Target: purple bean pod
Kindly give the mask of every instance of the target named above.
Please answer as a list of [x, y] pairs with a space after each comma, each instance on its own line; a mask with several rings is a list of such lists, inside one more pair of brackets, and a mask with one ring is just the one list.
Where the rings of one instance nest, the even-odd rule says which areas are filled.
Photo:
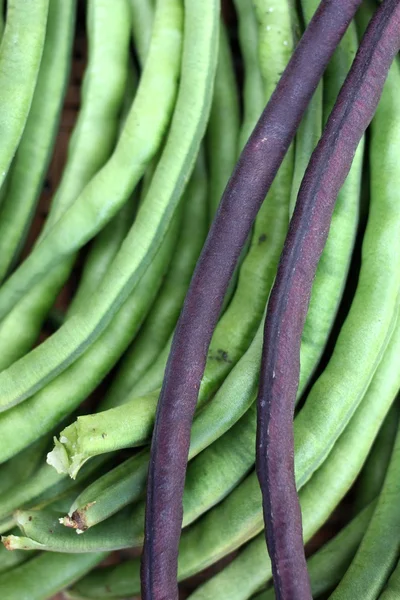
[[211, 338], [220, 313], [224, 297], [241, 251], [249, 234], [255, 218], [294, 136], [306, 108], [330, 59], [362, 0], [323, 0], [305, 32], [241, 155], [225, 191], [192, 279], [174, 336], [158, 405], [152, 443], [148, 480], [144, 546], [142, 562], [142, 596], [144, 600], [178, 600], [177, 559], [182, 520], [182, 500], [190, 439], [190, 431]]
[[375, 112], [391, 64], [400, 48], [400, 0], [385, 0], [377, 11], [364, 36], [351, 69], [341, 90], [320, 141], [312, 156], [300, 188], [296, 206], [282, 253], [276, 279], [270, 297], [265, 325], [261, 375], [258, 399], [257, 472], [262, 492], [267, 545], [271, 559], [277, 600], [307, 600], [312, 599], [303, 546], [301, 513], [296, 490], [294, 467], [293, 415], [300, 370], [300, 343], [316, 269], [325, 244], [337, 195], [349, 171], [357, 147]]

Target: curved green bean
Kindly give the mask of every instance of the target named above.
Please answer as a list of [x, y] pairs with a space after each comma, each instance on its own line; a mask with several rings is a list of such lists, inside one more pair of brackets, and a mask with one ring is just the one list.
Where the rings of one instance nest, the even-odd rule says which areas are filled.
[[72, 529], [65, 527], [61, 522], [65, 513], [49, 508], [48, 509], [24, 511], [16, 511], [14, 516], [22, 535], [14, 535], [2, 536], [2, 542], [8, 550], [41, 550], [51, 552], [69, 553], [106, 552], [120, 549], [140, 546], [143, 541], [143, 515], [132, 519], [132, 508], [120, 512], [112, 518], [79, 535]]
[[5, 276], [16, 260], [24, 242], [41, 190], [53, 149], [64, 97], [69, 77], [76, 8], [76, 0], [67, 0], [63, 2], [56, 0], [50, 0], [44, 49], [31, 106], [21, 140], [13, 162], [11, 175], [5, 199], [0, 209], [0, 281]]
[[106, 558], [107, 553], [82, 554], [84, 555], [42, 553], [15, 568], [0, 575], [0, 596], [9, 600], [48, 600], [60, 591], [81, 577]]
[[381, 592], [396, 563], [398, 556], [398, 533], [400, 529], [399, 503], [400, 497], [400, 431], [398, 427], [395, 443], [382, 489], [374, 513], [357, 552], [345, 575], [331, 596], [332, 600], [359, 598], [375, 600]]
[[[89, 49], [88, 63], [83, 80], [80, 111], [68, 147], [67, 160], [59, 186], [53, 198], [49, 215], [45, 223], [42, 236], [73, 202], [86, 184], [103, 165], [108, 158], [114, 146], [118, 129], [118, 120], [127, 78], [129, 31], [128, 9], [125, 2], [118, 1], [112, 4], [107, 0], [89, 0], [87, 15], [87, 33]], [[69, 275], [74, 263], [74, 256], [52, 271], [22, 299], [0, 324], [0, 370], [5, 369], [29, 350], [38, 336], [44, 319]], [[107, 86], [104, 85], [104, 77], [107, 77]]]
[[354, 504], [354, 510], [356, 511], [361, 509], [379, 495], [385, 478], [388, 464], [391, 456], [398, 427], [399, 417], [399, 404], [397, 401], [389, 412], [379, 432], [369, 455], [358, 480], [356, 484], [356, 492]]
[[[309, 482], [304, 486], [298, 481], [302, 513], [304, 540], [308, 541], [322, 525], [352, 485], [362, 466], [379, 429], [400, 387], [400, 373], [396, 367], [400, 348], [400, 327], [398, 326], [362, 402], [325, 461], [314, 474]], [[185, 574], [189, 575], [213, 563], [239, 546], [263, 529], [261, 497], [255, 472], [223, 502], [208, 513], [196, 524], [183, 533], [182, 540], [187, 539], [184, 546], [181, 542], [182, 561], [185, 565]], [[273, 574], [265, 569], [269, 560], [265, 544], [264, 532], [252, 540], [231, 564], [192, 595], [193, 600], [210, 600], [216, 597], [220, 599], [241, 600], [248, 598], [267, 583]]]
[[[342, 327], [329, 363], [311, 390], [305, 405], [296, 419], [297, 431], [295, 444], [297, 480], [305, 482], [322, 462], [360, 402], [381, 359], [394, 328], [398, 313], [400, 284], [400, 272], [396, 269], [397, 255], [400, 261], [400, 239], [397, 233], [400, 226], [400, 206], [399, 199], [400, 173], [397, 168], [397, 151], [400, 146], [400, 119], [398, 115], [396, 99], [400, 90], [400, 67], [394, 61], [371, 127], [370, 165], [371, 175], [371, 197], [369, 217], [362, 248], [362, 261], [357, 288], [349, 313]], [[382, 263], [388, 266], [382, 270]]]
[[[256, 423], [254, 404], [235, 425], [191, 461], [188, 467], [183, 504], [184, 510], [183, 526], [185, 527], [224, 498], [244, 477], [254, 464], [255, 456], [254, 452]], [[65, 525], [86, 529], [109, 517], [129, 504], [137, 500], [144, 490], [149, 454], [147, 449], [124, 462], [92, 484], [75, 500], [69, 511], [69, 516], [64, 519]], [[141, 506], [144, 514], [144, 502]]]
[[[337, 199], [326, 244], [317, 268], [316, 279], [318, 284], [313, 287], [305, 325], [303, 330], [300, 356], [301, 372], [298, 389], [298, 397], [301, 397], [320, 360], [333, 325], [342, 296], [348, 273], [358, 226], [364, 149], [364, 139], [359, 145], [349, 173]], [[351, 23], [333, 56], [325, 74], [323, 82], [324, 100], [323, 116], [326, 120], [349, 70], [358, 46], [358, 40], [355, 24]]]
[[[216, 0], [212, 1], [207, 11], [193, 3], [189, 3], [186, 10], [185, 35], [186, 44], [184, 49], [181, 85], [173, 121], [163, 155], [154, 177], [146, 199], [139, 211], [134, 224], [104, 281], [102, 287], [93, 298], [90, 308], [69, 319], [60, 329], [38, 347], [0, 374], [3, 407], [13, 405], [29, 397], [71, 364], [97, 339], [135, 286], [155, 254], [170, 224], [179, 201], [185, 184], [194, 164], [208, 116], [215, 66], [215, 46], [217, 38], [217, 11]], [[24, 371], [24, 377], [14, 378], [15, 369]], [[119, 181], [119, 177], [113, 172], [113, 181]], [[35, 367], [33, 372], [28, 365], [33, 363]], [[126, 158], [130, 162], [130, 154]]]
[[151, 264], [136, 290], [130, 295], [110, 324], [97, 341], [72, 365], [31, 398], [10, 410], [0, 413], [0, 434], [2, 441], [0, 448], [0, 464], [38, 438], [48, 432], [74, 410], [97, 386], [115, 364], [127, 347], [136, 333], [156, 294], [175, 244], [175, 227], [179, 226], [178, 214], [158, 254]]
[[[357, 550], [367, 528], [373, 514], [377, 502], [373, 502], [367, 506], [348, 524], [332, 539], [328, 541], [325, 545], [310, 557], [307, 562], [308, 570], [310, 577], [311, 587], [313, 598], [317, 598], [333, 589], [341, 580]], [[275, 600], [275, 590], [271, 589], [258, 595], [253, 600]]]
[[[42, 55], [46, 32], [46, 27], [49, 5], [49, 0], [39, 0], [35, 2], [15, 0], [9, 0], [7, 7], [7, 18], [0, 48], [0, 129], [2, 141], [0, 155], [0, 187], [2, 186], [19, 143], [25, 127], [34, 93]], [[18, 44], [14, 43], [17, 38]]]
[[151, 0], [128, 0], [131, 13], [132, 30], [135, 46], [141, 66], [143, 67], [147, 58], [151, 40], [152, 30], [154, 19], [154, 9]]
[[[116, 375], [101, 405], [101, 409], [113, 407], [125, 401], [134, 386], [154, 363], [165, 346], [175, 326], [192, 273], [205, 238], [207, 226], [207, 181], [203, 154], [201, 150], [192, 175], [185, 192], [182, 222], [176, 247], [165, 279], [150, 313], [130, 348], [124, 357]], [[143, 395], [156, 388], [161, 385], [165, 363], [163, 363], [155, 388], [145, 391]]]
[[144, 69], [134, 101], [114, 151], [109, 160], [84, 189], [82, 193], [57, 221], [53, 222], [33, 251], [3, 285], [0, 291], [0, 317], [4, 317], [17, 301], [63, 259], [78, 250], [106, 225], [128, 199], [142, 176], [150, 160], [155, 156], [168, 126], [175, 101], [181, 55], [182, 7], [179, 0], [160, 0], [155, 16], [154, 31], [148, 60]]

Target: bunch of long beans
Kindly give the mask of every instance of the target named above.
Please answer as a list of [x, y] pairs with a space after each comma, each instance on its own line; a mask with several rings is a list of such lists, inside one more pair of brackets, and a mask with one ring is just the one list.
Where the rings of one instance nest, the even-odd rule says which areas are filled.
[[[219, 0], [9, 0], [0, 3], [0, 430], [0, 597], [8, 600], [49, 599], [62, 589], [69, 600], [125, 599], [141, 594], [144, 600], [178, 600], [181, 582], [236, 553], [190, 594], [192, 600], [301, 599], [315, 598], [389, 600], [400, 594], [400, 463], [399, 410], [395, 399], [400, 388], [400, 329], [397, 322], [400, 296], [400, 63], [400, 2], [367, 0], [231, 0], [220, 6]], [[76, 123], [69, 141], [67, 156], [44, 226], [32, 248], [26, 245], [56, 142], [71, 67], [77, 15], [83, 6], [88, 53]], [[305, 546], [352, 488], [354, 509], [337, 535], [306, 560]], [[72, 293], [62, 315], [53, 309], [63, 287]], [[53, 323], [53, 333], [39, 343], [46, 324]]]

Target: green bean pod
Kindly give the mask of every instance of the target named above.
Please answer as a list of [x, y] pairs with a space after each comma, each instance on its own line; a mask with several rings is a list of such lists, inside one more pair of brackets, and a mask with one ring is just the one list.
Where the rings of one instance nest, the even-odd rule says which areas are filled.
[[[333, 538], [307, 560], [308, 571], [310, 576], [311, 587], [313, 598], [317, 598], [331, 591], [340, 581], [346, 571], [358, 548], [372, 517], [376, 505], [376, 501], [367, 506], [348, 524]], [[275, 600], [275, 595], [273, 587], [266, 592], [263, 592], [254, 597], [254, 600]]]
[[220, 199], [237, 160], [239, 128], [239, 107], [237, 87], [232, 58], [227, 32], [221, 21], [219, 39], [219, 51], [213, 98], [206, 138], [207, 153], [209, 166], [210, 184], [209, 198], [210, 206], [210, 220], [211, 222], [219, 204]]
[[400, 563], [398, 563], [387, 583], [379, 597], [379, 600], [396, 600], [399, 598], [400, 590]]
[[[154, 363], [165, 346], [172, 332], [176, 322], [199, 254], [206, 235], [207, 225], [207, 181], [203, 154], [201, 150], [185, 194], [182, 222], [176, 247], [165, 279], [150, 313], [130, 348], [124, 357], [117, 373], [101, 405], [101, 410], [121, 404], [125, 401], [133, 387]], [[157, 381], [156, 387], [161, 384], [165, 363]]]
[[[397, 153], [400, 146], [400, 120], [395, 99], [400, 91], [400, 68], [395, 60], [389, 72], [388, 79], [371, 126], [370, 168], [371, 172], [371, 200], [367, 228], [363, 239], [361, 268], [357, 287], [350, 310], [338, 336], [333, 354], [326, 368], [309, 393], [306, 403], [296, 419], [296, 436], [295, 441], [297, 482], [305, 482], [325, 458], [361, 401], [386, 348], [396, 323], [400, 296], [400, 273], [396, 266], [396, 257], [400, 255], [400, 239], [398, 232], [400, 225], [400, 204], [399, 199], [400, 173], [397, 167]], [[388, 266], [382, 270], [382, 263]]]
[[4, 277], [15, 262], [22, 247], [38, 200], [51, 157], [59, 124], [61, 111], [70, 73], [72, 43], [75, 23], [76, 0], [61, 1], [57, 0], [50, 0], [43, 53], [31, 106], [21, 140], [13, 162], [11, 176], [6, 195], [0, 211], [0, 281]]
[[[129, 33], [129, 15], [126, 3], [119, 0], [112, 4], [107, 0], [89, 0], [87, 13], [88, 61], [82, 86], [81, 103], [77, 121], [72, 133], [68, 148], [67, 159], [60, 184], [52, 200], [50, 212], [44, 227], [43, 234], [52, 225], [75, 200], [85, 185], [103, 165], [112, 151], [117, 137], [119, 112], [120, 112], [127, 78]], [[52, 271], [22, 299], [0, 324], [0, 370], [5, 369], [29, 350], [39, 335], [44, 319], [69, 275], [74, 263], [74, 256], [65, 261], [63, 265]], [[107, 75], [107, 87], [103, 84]]]
[[[178, 213], [174, 223], [165, 239], [159, 252], [142, 279], [138, 287], [125, 302], [106, 330], [94, 344], [75, 363], [27, 401], [0, 415], [0, 434], [3, 442], [0, 448], [0, 463], [5, 461], [38, 438], [51, 430], [68, 415], [93, 391], [115, 364], [132, 340], [153, 301], [174, 248], [176, 235], [175, 227], [179, 226]], [[18, 437], [14, 434], [18, 430]]]
[[[326, 244], [317, 268], [316, 279], [317, 284], [313, 288], [303, 333], [300, 357], [301, 371], [297, 397], [301, 397], [317, 366], [327, 343], [342, 296], [346, 281], [356, 237], [359, 217], [361, 185], [364, 151], [364, 138], [359, 145], [349, 173], [337, 199]], [[358, 39], [355, 24], [351, 23], [333, 56], [325, 74], [323, 82], [324, 103], [323, 108], [323, 119], [327, 119], [351, 65], [358, 46]]]
[[356, 484], [356, 492], [354, 504], [354, 511], [359, 510], [368, 504], [379, 495], [383, 484], [393, 448], [399, 420], [399, 403], [397, 402], [393, 406], [386, 418], [379, 432], [369, 455], [358, 480]]
[[0, 596], [9, 600], [47, 600], [81, 577], [108, 556], [106, 553], [82, 554], [83, 555], [42, 553], [0, 575]]
[[[41, 388], [78, 358], [100, 335], [140, 279], [156, 253], [170, 225], [195, 161], [208, 117], [215, 69], [217, 34], [217, 2], [213, 0], [207, 11], [190, 2], [186, 8], [185, 37], [181, 83], [175, 113], [165, 148], [145, 201], [139, 211], [134, 224], [105, 279], [101, 288], [95, 295], [89, 308], [70, 319], [56, 332], [38, 347], [0, 374], [3, 407], [13, 405], [28, 397]], [[24, 375], [16, 380], [12, 373], [18, 366], [19, 375], [23, 369]], [[113, 170], [112, 175], [115, 186], [120, 179]], [[34, 373], [29, 366], [30, 362], [36, 364]], [[130, 163], [131, 153], [125, 159]]]
[[44, 46], [49, 5], [49, 0], [39, 0], [35, 2], [15, 0], [9, 0], [7, 7], [7, 17], [0, 48], [0, 130], [2, 139], [0, 157], [0, 189], [3, 184], [11, 163], [16, 151], [25, 127], [34, 93]]
[[[256, 423], [255, 416], [255, 405], [253, 405], [235, 425], [189, 463], [186, 480], [183, 504], [184, 510], [183, 526], [185, 527], [223, 499], [245, 476], [254, 464], [255, 456], [254, 452]], [[86, 529], [109, 517], [129, 504], [137, 500], [144, 490], [149, 456], [148, 450], [145, 450], [115, 468], [88, 487], [74, 502], [69, 511], [69, 516], [64, 519], [65, 525]], [[144, 502], [136, 510], [144, 510]]]
[[169, 123], [176, 96], [181, 53], [183, 11], [179, 0], [160, 0], [155, 16], [154, 30], [149, 56], [139, 84], [138, 90], [113, 154], [104, 166], [84, 189], [82, 193], [57, 221], [53, 221], [40, 242], [3, 285], [0, 291], [0, 317], [4, 317], [16, 302], [62, 260], [78, 250], [104, 227], [126, 202], [144, 173], [146, 167], [159, 148]]
[[3, 536], [2, 541], [6, 548], [10, 550], [41, 550], [51, 552], [69, 553], [106, 552], [125, 548], [138, 547], [143, 543], [143, 514], [132, 520], [132, 509], [129, 507], [112, 518], [79, 535], [72, 529], [66, 527], [60, 522], [63, 518], [64, 512], [48, 508], [40, 510], [16, 511], [15, 520], [22, 534], [17, 536], [13, 535]]
[[137, 203], [135, 195], [130, 199], [121, 210], [99, 234], [95, 238], [87, 255], [77, 291], [68, 307], [67, 314], [67, 318], [83, 309], [97, 289], [120, 248], [123, 241], [133, 221]]
[[[304, 174], [313, 151], [318, 142], [322, 132], [323, 110], [323, 82], [321, 81], [318, 85], [310, 102], [305, 112], [295, 137], [295, 158], [289, 210], [289, 216], [291, 217], [296, 203], [297, 197]], [[301, 11], [305, 25], [309, 24], [319, 4], [318, 0], [300, 0]]]
[[399, 508], [400, 488], [400, 431], [398, 427], [395, 443], [385, 479], [374, 513], [358, 550], [346, 574], [330, 597], [337, 600], [357, 597], [374, 600], [379, 596], [386, 581], [392, 572], [398, 558], [400, 523]]
[[66, 493], [77, 487], [77, 483], [81, 484], [85, 482], [103, 465], [105, 461], [103, 457], [92, 462], [79, 472], [79, 476], [76, 482], [67, 477], [60, 475], [48, 465], [44, 463], [29, 477], [21, 481], [4, 492], [0, 496], [0, 521], [12, 515], [15, 510], [26, 507], [30, 507], [45, 506]]
[[[348, 425], [323, 463], [304, 487], [299, 483], [304, 539], [305, 543], [317, 532], [352, 485], [362, 466], [383, 421], [400, 387], [400, 373], [396, 367], [400, 348], [400, 326], [397, 327], [388, 348], [364, 398]], [[261, 496], [254, 472], [221, 503], [190, 528], [182, 534], [181, 555], [187, 576], [208, 566], [244, 543], [263, 529]], [[270, 580], [272, 573], [265, 568], [269, 563], [263, 531], [246, 546], [239, 556], [225, 569], [201, 587], [191, 596], [191, 600], [221, 599], [242, 600], [249, 598]]]
[[49, 443], [47, 436], [38, 440], [15, 456], [10, 460], [0, 466], [0, 496], [22, 480], [29, 478], [36, 470], [43, 460]]
[[143, 494], [147, 476], [149, 456], [149, 449], [144, 449], [109, 471], [93, 482], [75, 498], [69, 510], [68, 515], [63, 520], [64, 525], [82, 530], [88, 529], [105, 520], [129, 504], [137, 501]]
[[[2, 545], [0, 545], [0, 576], [4, 573], [11, 570], [20, 565], [29, 559], [31, 557], [28, 553], [21, 551], [10, 552]], [[12, 530], [14, 534], [18, 532], [18, 530]]]
[[128, 0], [129, 6], [131, 13], [132, 31], [135, 47], [141, 65], [143, 69], [147, 57], [150, 45], [154, 18], [154, 8], [151, 0]]

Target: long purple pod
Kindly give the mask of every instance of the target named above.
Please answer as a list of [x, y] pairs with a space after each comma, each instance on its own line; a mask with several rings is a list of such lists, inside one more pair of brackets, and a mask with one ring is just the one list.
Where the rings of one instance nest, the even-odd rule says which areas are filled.
[[192, 421], [211, 337], [219, 316], [225, 293], [241, 251], [251, 230], [252, 224], [294, 136], [305, 110], [332, 55], [362, 0], [323, 0], [305, 32], [241, 155], [223, 196], [191, 282], [173, 340], [158, 405], [151, 450], [151, 457], [148, 476], [144, 547], [142, 561], [142, 595], [145, 600], [174, 600], [178, 598], [177, 579], [177, 561], [182, 519], [182, 501]]
[[296, 490], [294, 465], [293, 413], [299, 377], [301, 337], [317, 265], [325, 244], [337, 195], [349, 171], [357, 147], [374, 114], [391, 64], [400, 48], [400, 0], [386, 0], [377, 11], [366, 32], [351, 69], [341, 90], [322, 137], [312, 156], [300, 189], [296, 206], [282, 253], [276, 279], [270, 297], [265, 325], [261, 375], [258, 399], [257, 472], [262, 492], [267, 544], [272, 563], [276, 600], [310, 600], [311, 596], [302, 539], [301, 513]]

